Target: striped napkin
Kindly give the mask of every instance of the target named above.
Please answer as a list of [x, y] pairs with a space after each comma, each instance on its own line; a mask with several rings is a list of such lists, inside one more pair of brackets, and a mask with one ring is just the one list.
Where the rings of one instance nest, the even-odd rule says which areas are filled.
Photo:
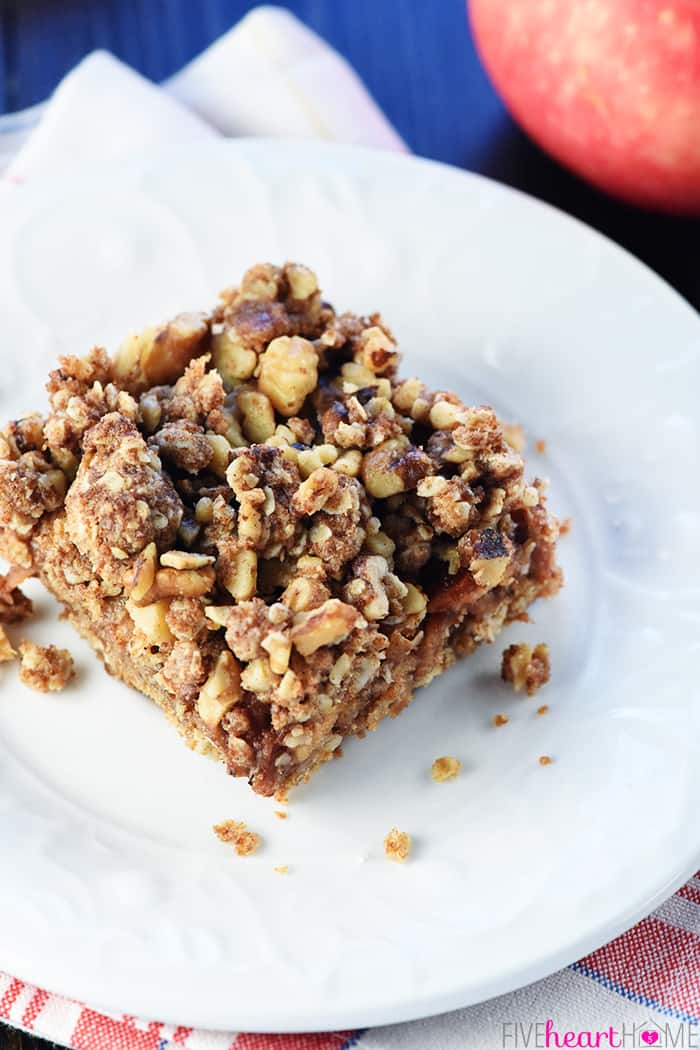
[[[41, 990], [0, 972], [0, 1020], [76, 1050], [350, 1050], [515, 1050], [546, 1047], [700, 1047], [700, 877], [696, 877], [649, 917], [621, 937], [564, 970], [512, 994], [437, 1018], [370, 1030], [316, 1034], [274, 1035], [208, 1032], [105, 1013]], [[158, 88], [104, 52], [90, 55], [63, 81], [47, 104], [0, 121], [0, 169], [9, 183], [37, 179], [99, 156], [112, 160], [140, 147], [228, 135], [316, 137], [398, 150], [406, 148], [347, 63], [289, 13], [276, 7], [259, 7], [163, 87]]]

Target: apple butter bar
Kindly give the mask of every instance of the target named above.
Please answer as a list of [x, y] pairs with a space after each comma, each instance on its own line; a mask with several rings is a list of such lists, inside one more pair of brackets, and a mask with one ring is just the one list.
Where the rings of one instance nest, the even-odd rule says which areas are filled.
[[407, 706], [415, 690], [526, 612], [535, 598], [552, 596], [562, 584], [554, 553], [559, 526], [546, 507], [544, 482], [525, 483], [522, 456], [490, 406], [467, 407], [453, 392], [429, 390], [418, 378], [398, 378], [399, 355], [391, 331], [380, 315], [338, 314], [322, 297], [314, 273], [300, 264], [256, 265], [206, 313], [188, 313], [129, 337], [113, 356], [98, 347], [83, 357], [63, 355], [48, 381], [49, 411], [12, 421], [0, 434], [0, 552], [17, 570], [40, 578], [112, 673], [159, 704], [193, 748], [212, 754], [264, 796], [284, 791], [337, 753], [345, 735], [360, 735]]

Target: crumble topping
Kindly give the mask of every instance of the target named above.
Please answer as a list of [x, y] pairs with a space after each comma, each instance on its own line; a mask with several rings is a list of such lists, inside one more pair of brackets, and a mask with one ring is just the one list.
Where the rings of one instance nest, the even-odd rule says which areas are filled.
[[0, 551], [23, 576], [0, 588], [0, 623], [24, 614], [30, 605], [15, 588], [26, 575], [39, 575], [114, 673], [161, 704], [194, 748], [223, 758], [230, 773], [247, 777], [256, 792], [277, 796], [340, 753], [344, 736], [364, 733], [407, 706], [415, 689], [525, 614], [534, 599], [554, 595], [562, 583], [554, 552], [560, 526], [547, 510], [545, 482], [524, 480], [522, 428], [502, 424], [490, 406], [467, 406], [450, 391], [432, 391], [417, 378], [399, 378], [397, 341], [381, 315], [339, 314], [323, 299], [314, 272], [296, 263], [254, 265], [209, 313], [185, 314], [129, 337], [113, 357], [98, 347], [83, 357], [63, 356], [48, 382], [50, 412], [13, 421], [0, 434]]
[[19, 644], [20, 664], [20, 680], [27, 686], [39, 692], [57, 691], [63, 689], [74, 675], [74, 661], [68, 650], [60, 649], [53, 645], [42, 646], [23, 639]]
[[445, 756], [434, 759], [431, 769], [431, 774], [433, 781], [440, 782], [444, 782], [455, 778], [459, 775], [461, 768], [461, 763], [457, 758], [450, 756]]
[[385, 854], [388, 859], [403, 864], [409, 855], [412, 844], [410, 834], [400, 831], [396, 828], [392, 828], [386, 836], [384, 840], [384, 848]]
[[258, 850], [261, 840], [255, 832], [247, 831], [247, 823], [230, 820], [226, 820], [212, 827], [220, 841], [233, 845], [238, 856], [247, 856]]
[[524, 689], [528, 696], [532, 696], [549, 680], [550, 672], [549, 650], [546, 644], [540, 643], [534, 648], [524, 643], [510, 645], [504, 652], [502, 658], [501, 676], [504, 681], [509, 682], [513, 685], [514, 691], [519, 692]]

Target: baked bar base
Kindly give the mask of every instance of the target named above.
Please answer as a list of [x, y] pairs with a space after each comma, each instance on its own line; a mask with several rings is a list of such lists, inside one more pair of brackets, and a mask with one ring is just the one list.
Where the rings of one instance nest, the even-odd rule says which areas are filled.
[[[560, 588], [560, 576], [554, 565], [550, 521], [542, 515], [530, 527], [542, 526], [544, 531], [528, 553], [527, 570], [506, 585], [483, 594], [461, 578], [436, 588], [433, 600], [435, 611], [429, 612], [416, 639], [399, 632], [394, 635], [379, 670], [367, 680], [358, 672], [351, 682], [324, 686], [343, 718], [333, 727], [338, 735], [364, 736], [388, 716], [395, 717], [412, 701], [416, 690], [450, 667], [458, 659], [469, 655], [482, 643], [492, 643], [503, 628], [511, 622], [527, 618], [527, 611], [536, 599], [550, 597]], [[158, 649], [140, 649], [132, 656], [133, 622], [122, 600], [98, 595], [88, 583], [77, 595], [75, 585], [66, 585], [66, 567], [77, 554], [58, 515], [45, 521], [32, 546], [37, 576], [63, 605], [66, 617], [101, 658], [107, 671], [157, 703], [193, 750], [225, 763], [233, 775], [241, 773], [231, 761], [231, 745], [225, 733], [206, 726], [197, 712], [196, 692], [174, 694], [159, 683], [168, 657]], [[259, 794], [274, 795], [308, 779], [318, 766], [343, 752], [320, 745], [290, 773], [278, 764], [278, 736], [263, 713], [255, 746], [258, 761], [249, 783]]]

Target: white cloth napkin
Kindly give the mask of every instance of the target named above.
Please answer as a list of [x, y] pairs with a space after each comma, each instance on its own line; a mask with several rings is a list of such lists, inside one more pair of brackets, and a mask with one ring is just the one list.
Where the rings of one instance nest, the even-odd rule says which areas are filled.
[[398, 150], [406, 148], [348, 63], [288, 11], [269, 5], [254, 10], [160, 89], [106, 52], [93, 52], [65, 77], [39, 116], [38, 123], [7, 168], [6, 178], [21, 180], [76, 167], [97, 157], [110, 161], [152, 145], [216, 137], [245, 135], [313, 137]]

